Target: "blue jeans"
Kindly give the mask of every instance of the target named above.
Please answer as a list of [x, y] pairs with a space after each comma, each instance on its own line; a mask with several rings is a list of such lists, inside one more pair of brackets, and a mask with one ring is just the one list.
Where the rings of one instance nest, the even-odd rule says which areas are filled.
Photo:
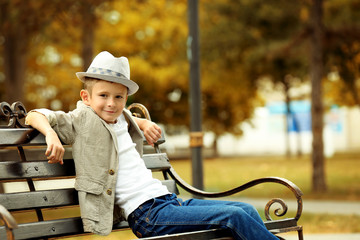
[[139, 237], [143, 237], [158, 236], [168, 234], [210, 229], [219, 228], [229, 229], [232, 233], [235, 239], [249, 240], [254, 239], [266, 240], [269, 239], [279, 239], [269, 232], [264, 225], [256, 209], [252, 206], [246, 203], [227, 201], [207, 200], [191, 199], [184, 202], [174, 194], [170, 194], [147, 201], [129, 215], [128, 219], [129, 225], [134, 233]]

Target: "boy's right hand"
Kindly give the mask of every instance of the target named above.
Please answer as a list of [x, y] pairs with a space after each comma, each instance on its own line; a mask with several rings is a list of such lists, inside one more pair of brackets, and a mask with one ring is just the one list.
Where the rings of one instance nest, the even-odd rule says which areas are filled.
[[45, 137], [46, 142], [47, 144], [47, 148], [45, 153], [46, 157], [47, 155], [48, 163], [58, 163], [63, 164], [63, 158], [65, 150], [61, 143], [60, 139], [56, 133], [52, 128], [49, 123], [46, 117], [42, 114], [36, 111], [31, 111], [27, 114], [25, 123], [32, 126], [33, 127], [41, 132]]
[[47, 148], [45, 153], [46, 157], [47, 155], [48, 163], [60, 163], [62, 166], [63, 162], [63, 158], [65, 150], [55, 131], [51, 129], [52, 130], [47, 131], [45, 137], [47, 145]]

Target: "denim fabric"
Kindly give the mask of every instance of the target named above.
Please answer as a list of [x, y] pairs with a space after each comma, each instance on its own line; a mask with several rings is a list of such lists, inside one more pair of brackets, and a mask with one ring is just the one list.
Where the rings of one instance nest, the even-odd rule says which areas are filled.
[[143, 237], [156, 236], [174, 233], [202, 230], [217, 228], [226, 228], [230, 230], [235, 238], [245, 240], [259, 239], [263, 240], [272, 239], [279, 239], [269, 232], [264, 225], [262, 220], [254, 207], [246, 203], [227, 201], [207, 200], [191, 199], [184, 202], [174, 194], [170, 194], [164, 196], [149, 200], [142, 205], [129, 215], [128, 220], [130, 226], [135, 234], [139, 237]]

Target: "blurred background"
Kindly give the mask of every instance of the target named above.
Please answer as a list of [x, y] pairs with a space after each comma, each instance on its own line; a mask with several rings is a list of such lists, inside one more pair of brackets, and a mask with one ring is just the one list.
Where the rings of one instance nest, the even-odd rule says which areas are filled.
[[[360, 142], [359, 120], [360, 116], [360, 0], [237, 0], [199, 0], [199, 38], [202, 120], [204, 136], [204, 155], [205, 189], [220, 190], [243, 183], [247, 180], [268, 175], [285, 177], [295, 182], [305, 192], [305, 199], [334, 199], [344, 201], [358, 202], [360, 198], [359, 170]], [[74, 73], [86, 70], [97, 53], [106, 50], [118, 57], [125, 56], [129, 58], [132, 79], [140, 85], [140, 91], [128, 99], [128, 104], [139, 102], [145, 105], [151, 113], [152, 120], [162, 125], [166, 131], [167, 141], [164, 148], [187, 180], [191, 181], [189, 159], [189, 87], [189, 33], [188, 2], [183, 0], [172, 1], [168, 0], [151, 1], [141, 0], [127, 1], [105, 0], [39, 0], [33, 1], [11, 0], [0, 0], [0, 100], [8, 102], [22, 101], [28, 110], [41, 107], [67, 111], [74, 109], [82, 86]], [[346, 232], [360, 232], [360, 212], [351, 215], [351, 220], [335, 217], [340, 222], [354, 222], [353, 227]], [[225, 179], [210, 169], [237, 170]], [[266, 197], [266, 192], [258, 191], [249, 197]], [[345, 231], [344, 225], [329, 232]], [[321, 231], [329, 230], [329, 226], [325, 224]]]

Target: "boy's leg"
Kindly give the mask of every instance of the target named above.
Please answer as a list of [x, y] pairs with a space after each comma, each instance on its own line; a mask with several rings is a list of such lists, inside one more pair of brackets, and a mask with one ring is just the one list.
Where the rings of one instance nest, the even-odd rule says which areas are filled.
[[268, 231], [264, 225], [257, 212], [252, 206], [244, 203], [192, 199], [184, 202], [174, 196], [168, 196], [149, 201], [133, 212], [129, 217], [129, 223], [136, 235], [144, 237], [147, 236], [154, 236], [175, 233], [218, 228], [226, 228], [232, 231], [235, 238], [247, 240], [252, 239], [278, 239]]
[[207, 200], [191, 199], [184, 202], [183, 203], [181, 199], [179, 200], [181, 201], [183, 206], [207, 206], [216, 207], [216, 205], [223, 206], [223, 205], [230, 206], [238, 207], [242, 209], [251, 216], [251, 217], [262, 225], [264, 225], [262, 220], [258, 212], [255, 208], [255, 207], [249, 204], [241, 202], [233, 201], [212, 200]]

